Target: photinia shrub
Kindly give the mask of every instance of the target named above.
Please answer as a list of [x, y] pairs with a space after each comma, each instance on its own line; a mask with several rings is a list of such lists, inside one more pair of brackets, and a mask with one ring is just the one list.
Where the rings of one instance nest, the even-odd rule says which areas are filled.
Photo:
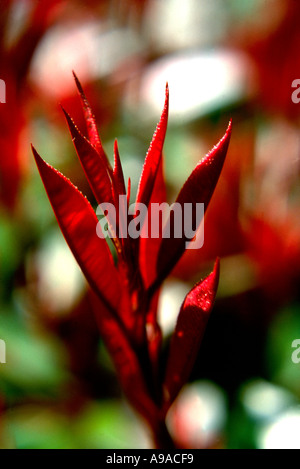
[[[101, 335], [112, 358], [122, 389], [134, 409], [146, 420], [152, 431], [156, 448], [170, 448], [176, 446], [167, 429], [165, 422], [167, 412], [191, 372], [215, 298], [219, 279], [219, 260], [217, 259], [212, 273], [193, 287], [186, 296], [180, 309], [175, 330], [171, 339], [167, 362], [164, 367], [161, 358], [162, 334], [157, 319], [157, 309], [160, 287], [186, 249], [190, 240], [184, 234], [177, 238], [171, 228], [169, 237], [164, 237], [161, 229], [157, 237], [141, 236], [147, 220], [140, 217], [138, 211], [127, 214], [125, 232], [123, 226], [113, 226], [107, 213], [107, 227], [114, 249], [110, 249], [91, 204], [67, 178], [44, 161], [33, 147], [33, 152], [38, 169], [61, 230], [68, 244], [91, 287], [95, 312]], [[129, 207], [130, 179], [126, 188], [116, 140], [114, 147], [114, 167], [112, 168], [102, 145], [91, 108], [76, 76], [74, 75], [79, 93], [87, 127], [87, 138], [80, 132], [69, 115], [64, 111], [69, 128], [77, 153], [90, 186], [98, 203], [113, 204], [120, 220]], [[231, 121], [225, 134], [219, 142], [197, 165], [181, 189], [176, 200], [179, 205], [192, 204], [192, 222], [199, 224], [194, 208], [197, 203], [203, 203], [206, 210], [218, 180], [228, 148], [231, 132]], [[143, 204], [148, 208], [147, 217], [150, 222], [152, 204], [165, 202], [166, 193], [163, 172], [162, 151], [167, 127], [169, 98], [169, 89], [166, 85], [165, 102], [161, 117], [153, 137], [143, 166], [136, 198], [136, 204]], [[140, 225], [140, 235], [135, 238], [128, 236], [128, 225], [133, 222]], [[174, 228], [175, 219], [171, 210], [168, 222]], [[119, 203], [125, 199], [126, 204]]]

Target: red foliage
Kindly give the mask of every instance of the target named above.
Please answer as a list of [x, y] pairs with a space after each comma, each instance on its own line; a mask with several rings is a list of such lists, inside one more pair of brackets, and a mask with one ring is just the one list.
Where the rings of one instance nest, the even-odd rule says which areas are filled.
[[51, 23], [62, 0], [47, 0], [43, 3], [37, 2], [32, 5], [32, 9], [20, 34], [12, 41], [7, 41], [7, 34], [9, 29], [14, 2], [3, 0], [0, 6], [0, 78], [5, 82], [6, 90], [6, 104], [0, 104], [0, 202], [10, 210], [14, 208], [22, 176], [23, 164], [21, 160], [24, 155], [21, 141], [26, 124], [26, 104], [30, 95], [27, 76], [33, 54], [40, 40]]
[[[60, 173], [45, 162], [33, 148], [34, 157], [57, 219], [65, 238], [92, 288], [96, 316], [100, 331], [113, 360], [122, 387], [131, 404], [147, 420], [153, 431], [158, 446], [171, 446], [172, 442], [167, 432], [164, 420], [169, 407], [188, 378], [196, 357], [217, 290], [220, 263], [217, 261], [213, 272], [190, 291], [183, 302], [171, 344], [166, 371], [162, 370], [160, 357], [162, 337], [157, 318], [157, 300], [160, 286], [186, 249], [186, 238], [163, 238], [161, 232], [159, 238], [121, 236], [118, 228], [114, 233], [108, 219], [117, 260], [116, 266], [106, 240], [97, 236], [96, 231], [98, 220], [91, 205], [75, 186]], [[66, 112], [66, 117], [76, 150], [92, 190], [98, 203], [108, 202], [113, 204], [117, 211], [128, 210], [128, 197], [126, 207], [119, 206], [119, 196], [126, 194], [123, 173], [116, 142], [114, 170], [110, 165], [98, 134], [94, 117], [79, 82], [75, 77], [82, 103], [88, 131], [88, 138], [83, 136]], [[196, 203], [203, 202], [206, 210], [220, 175], [230, 139], [231, 122], [224, 136], [208, 155], [200, 161], [182, 188], [177, 198], [178, 204], [191, 203], [194, 209]], [[167, 86], [163, 112], [148, 151], [141, 176], [136, 200], [151, 208], [152, 201], [162, 203], [165, 199], [165, 185], [162, 170], [162, 152], [167, 125], [169, 94]], [[143, 223], [136, 212], [128, 217], [128, 222]], [[193, 209], [193, 222], [197, 218]]]

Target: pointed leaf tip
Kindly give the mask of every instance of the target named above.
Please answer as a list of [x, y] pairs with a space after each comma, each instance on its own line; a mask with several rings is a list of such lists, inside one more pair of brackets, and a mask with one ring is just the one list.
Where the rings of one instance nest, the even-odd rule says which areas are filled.
[[156, 179], [160, 162], [162, 157], [162, 152], [167, 128], [169, 105], [169, 90], [166, 85], [164, 106], [159, 123], [157, 125], [147, 153], [140, 178], [136, 200], [137, 203], [142, 203], [148, 206]]
[[80, 97], [86, 125], [88, 134], [88, 138], [90, 143], [96, 150], [107, 166], [109, 173], [112, 174], [112, 169], [110, 163], [104, 150], [102, 144], [98, 131], [96, 121], [92, 109], [88, 100], [84, 92], [81, 84], [79, 80], [74, 71], [73, 70], [73, 74], [75, 81], [76, 86]]
[[81, 95], [84, 95], [83, 89], [79, 80], [74, 70], [72, 70], [72, 72], [75, 82], [76, 86], [78, 90]]
[[217, 257], [213, 270], [204, 280], [197, 284], [197, 286], [193, 288], [187, 296], [184, 303], [184, 307], [191, 305], [194, 306], [194, 305], [201, 309], [205, 313], [210, 313], [214, 299], [216, 295], [219, 279], [220, 267], [220, 261]]
[[[115, 195], [117, 196], [126, 194], [126, 190], [125, 185], [124, 176], [121, 162], [119, 152], [117, 139], [115, 139], [114, 144], [114, 160], [113, 177], [116, 190], [117, 193]], [[118, 200], [115, 200], [115, 203], [118, 203]]]
[[[165, 100], [167, 101], [169, 97], [169, 85], [167, 80], [165, 88]], [[166, 105], [166, 102], [165, 103]]]
[[95, 147], [82, 134], [68, 113], [62, 108], [65, 115], [75, 148], [81, 164], [97, 201], [100, 204], [104, 202], [113, 203], [112, 194], [111, 181], [106, 156], [98, 153]]

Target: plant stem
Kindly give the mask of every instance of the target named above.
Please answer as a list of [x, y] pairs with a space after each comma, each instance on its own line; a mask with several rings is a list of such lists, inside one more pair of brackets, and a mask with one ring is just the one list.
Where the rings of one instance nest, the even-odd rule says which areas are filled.
[[160, 420], [157, 424], [152, 430], [153, 430], [153, 436], [156, 450], [157, 449], [175, 449], [176, 445], [171, 436], [168, 430], [166, 425], [165, 420]]

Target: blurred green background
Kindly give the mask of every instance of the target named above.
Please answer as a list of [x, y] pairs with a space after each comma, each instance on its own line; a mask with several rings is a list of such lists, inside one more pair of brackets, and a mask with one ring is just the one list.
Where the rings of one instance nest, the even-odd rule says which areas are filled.
[[299, 2], [292, 0], [91, 0], [87, 2], [60, 0], [3, 0], [0, 6], [0, 78], [6, 83], [6, 103], [0, 104], [0, 336], [3, 362], [0, 366], [0, 448], [150, 448], [152, 444], [147, 430], [125, 402], [108, 355], [101, 340], [87, 297], [87, 285], [60, 232], [32, 157], [30, 142], [47, 161], [65, 174], [93, 202], [93, 198], [76, 156], [60, 105], [64, 106], [84, 132], [83, 118], [72, 72], [76, 72], [94, 109], [104, 147], [111, 159], [114, 141], [117, 137], [126, 179], [130, 176], [134, 196], [145, 155], [163, 106], [165, 82], [170, 86], [170, 115], [165, 147], [165, 172], [169, 201], [173, 201], [181, 186], [197, 163], [218, 141], [225, 132], [229, 119], [233, 118], [233, 132], [226, 163], [206, 217], [204, 247], [198, 251], [188, 251], [165, 284], [160, 299], [160, 317], [167, 345], [183, 298], [193, 284], [210, 271], [216, 256], [221, 256], [221, 274], [217, 300], [190, 380], [169, 412], [167, 421], [170, 431], [189, 448], [300, 448], [300, 364], [292, 361], [293, 341], [300, 338], [300, 178], [300, 104], [292, 101], [292, 82], [300, 77], [300, 57]]

